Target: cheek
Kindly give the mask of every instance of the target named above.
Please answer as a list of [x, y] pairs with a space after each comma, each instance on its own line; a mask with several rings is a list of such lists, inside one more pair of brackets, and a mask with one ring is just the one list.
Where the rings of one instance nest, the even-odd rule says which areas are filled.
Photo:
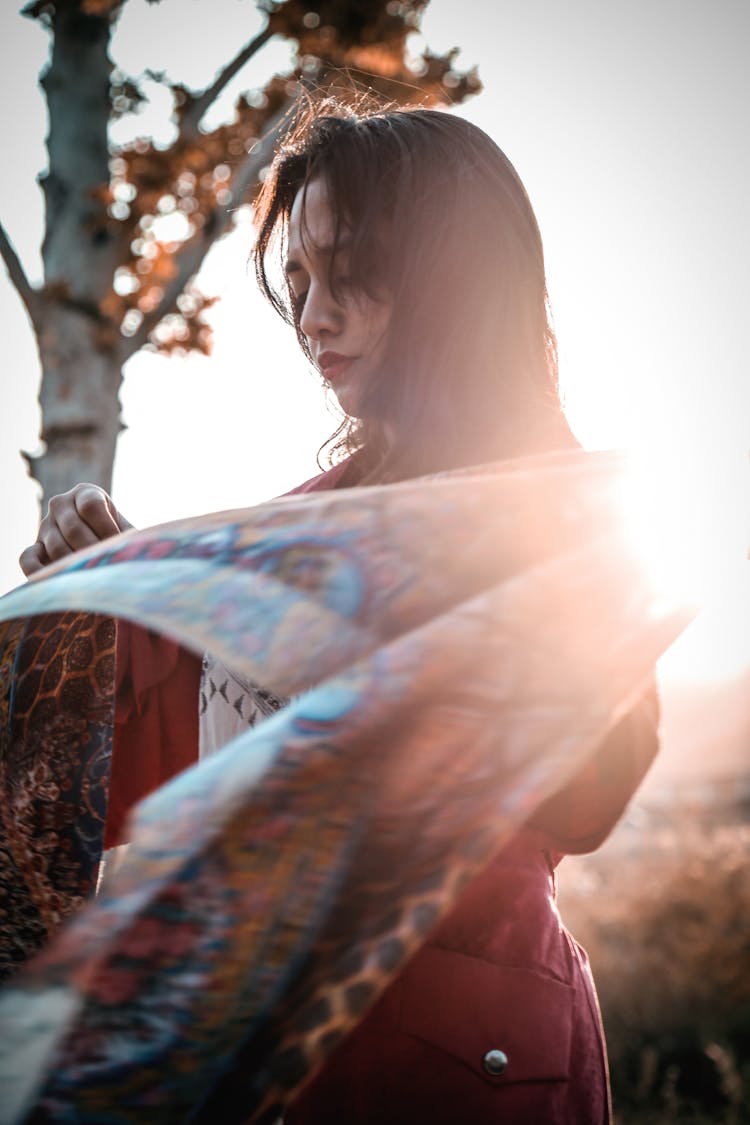
[[370, 346], [374, 349], [383, 347], [391, 317], [391, 306], [386, 304], [378, 304], [371, 308], [367, 322], [367, 335]]

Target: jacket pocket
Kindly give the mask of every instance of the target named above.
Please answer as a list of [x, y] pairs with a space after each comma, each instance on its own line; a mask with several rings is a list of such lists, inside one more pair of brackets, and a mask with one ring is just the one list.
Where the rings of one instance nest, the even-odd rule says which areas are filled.
[[562, 1080], [569, 1078], [574, 987], [526, 968], [499, 965], [439, 947], [426, 946], [414, 957], [401, 976], [401, 1027], [406, 1032], [454, 1056], [491, 1085]]

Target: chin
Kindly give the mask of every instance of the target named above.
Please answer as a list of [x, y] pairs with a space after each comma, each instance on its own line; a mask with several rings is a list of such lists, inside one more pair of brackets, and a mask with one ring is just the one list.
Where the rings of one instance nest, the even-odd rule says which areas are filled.
[[361, 418], [361, 405], [360, 396], [350, 388], [343, 387], [338, 390], [331, 388], [341, 410], [347, 417], [357, 419]]

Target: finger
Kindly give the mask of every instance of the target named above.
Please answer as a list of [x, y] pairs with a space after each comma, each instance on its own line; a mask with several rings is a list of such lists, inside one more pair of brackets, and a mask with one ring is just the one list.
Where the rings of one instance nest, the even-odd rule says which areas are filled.
[[97, 540], [105, 539], [119, 533], [120, 529], [117, 522], [110, 509], [111, 501], [105, 491], [94, 485], [84, 485], [77, 489], [74, 496], [76, 510], [83, 521], [94, 534]]
[[[49, 502], [46, 515], [41, 522], [38, 534], [38, 541], [45, 545], [52, 544], [59, 551], [59, 539], [62, 538], [65, 542], [68, 549], [66, 554], [75, 549], [67, 540], [62, 530], [62, 524], [67, 521], [70, 526], [70, 512], [75, 513], [73, 498], [73, 489], [70, 492], [53, 496]], [[80, 518], [75, 514], [75, 520]]]
[[121, 533], [134, 527], [119, 511], [110, 500], [110, 505], [113, 516]]
[[56, 526], [62, 536], [72, 550], [78, 550], [97, 543], [101, 540], [83, 519], [75, 507], [69, 507], [64, 510], [60, 511], [56, 519]]
[[24, 550], [19, 558], [19, 565], [24, 575], [28, 577], [45, 567], [50, 561], [43, 546], [40, 542], [36, 542]]
[[46, 520], [40, 529], [39, 542], [42, 546], [49, 561], [56, 561], [73, 553], [73, 549], [61, 533], [56, 524]]

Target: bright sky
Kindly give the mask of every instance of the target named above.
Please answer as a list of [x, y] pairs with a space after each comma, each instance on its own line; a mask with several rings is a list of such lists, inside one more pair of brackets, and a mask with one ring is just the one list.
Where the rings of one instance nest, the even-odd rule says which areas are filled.
[[[750, 532], [746, 477], [750, 430], [750, 381], [746, 368], [746, 271], [750, 250], [745, 188], [750, 172], [748, 36], [750, 9], [745, 0], [588, 0], [525, 0], [524, 5], [480, 0], [432, 0], [423, 22], [424, 37], [434, 50], [460, 45], [462, 65], [478, 65], [486, 91], [459, 110], [492, 134], [517, 166], [535, 206], [545, 243], [549, 286], [561, 351], [562, 379], [571, 421], [583, 443], [593, 447], [626, 446], [637, 451], [644, 485], [637, 497], [654, 497], [654, 474], [673, 484], [679, 507], [694, 529], [691, 547], [668, 572], [691, 578], [695, 566], [715, 605], [664, 663], [668, 674], [701, 679], [740, 675], [750, 669], [750, 596], [742, 560]], [[205, 291], [222, 297], [213, 314], [216, 344], [211, 359], [166, 360], [140, 354], [129, 364], [122, 398], [126, 424], [115, 472], [114, 499], [136, 525], [260, 501], [315, 473], [316, 448], [333, 427], [315, 379], [306, 369], [291, 335], [261, 302], [245, 267], [252, 232], [247, 224], [213, 251], [200, 278]], [[257, 24], [251, 0], [193, 0], [189, 3], [128, 1], [113, 43], [112, 56], [129, 72], [160, 68], [189, 85], [203, 86]], [[33, 176], [44, 167], [45, 112], [36, 77], [48, 50], [45, 32], [4, 5], [0, 14], [0, 37], [12, 62], [0, 70], [0, 98], [13, 111], [14, 167], [0, 181], [0, 214], [33, 279], [38, 279], [43, 204]], [[5, 342], [5, 373], [0, 390], [0, 513], [5, 531], [0, 548], [0, 590], [18, 583], [17, 554], [36, 535], [36, 492], [16, 451], [36, 447], [38, 363], [21, 305], [0, 272], [0, 311]], [[218, 113], [228, 113], [234, 96], [286, 62], [286, 48], [273, 43], [235, 82]], [[156, 90], [154, 110], [121, 129], [170, 131]], [[659, 530], [662, 509], [652, 504], [639, 519]]]

